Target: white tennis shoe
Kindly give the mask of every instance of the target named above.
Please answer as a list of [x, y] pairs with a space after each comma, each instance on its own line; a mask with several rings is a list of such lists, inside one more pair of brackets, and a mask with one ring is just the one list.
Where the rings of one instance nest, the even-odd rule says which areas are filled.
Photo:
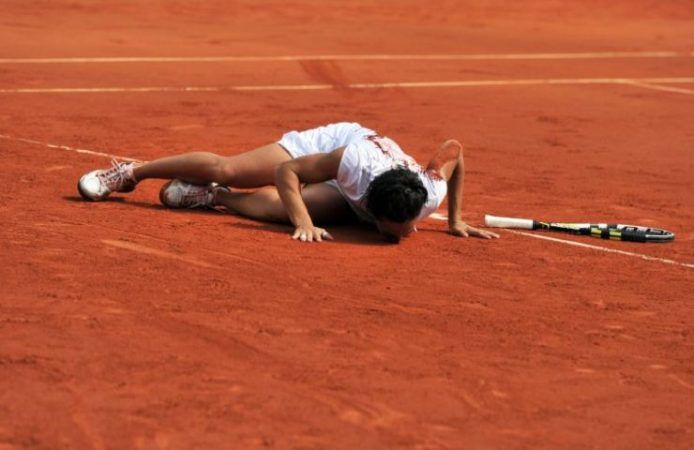
[[227, 188], [221, 187], [216, 183], [212, 183], [205, 185], [197, 185], [174, 179], [163, 186], [159, 195], [161, 203], [170, 208], [215, 208], [214, 199], [216, 189], [222, 189], [227, 190]]
[[133, 169], [137, 165], [133, 162], [122, 163], [113, 158], [111, 169], [95, 170], [90, 172], [82, 176], [79, 181], [77, 186], [79, 192], [84, 199], [94, 201], [98, 201], [105, 200], [112, 192], [130, 192], [134, 190], [137, 183], [133, 174]]

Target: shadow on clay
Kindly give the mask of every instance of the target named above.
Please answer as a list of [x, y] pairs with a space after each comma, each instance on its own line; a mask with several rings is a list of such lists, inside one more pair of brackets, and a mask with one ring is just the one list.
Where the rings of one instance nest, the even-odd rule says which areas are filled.
[[[334, 239], [324, 243], [328, 245], [340, 244], [382, 246], [386, 246], [395, 245], [385, 240], [374, 228], [373, 230], [369, 225], [354, 223], [356, 224], [346, 224], [327, 226], [328, 230]], [[227, 224], [228, 226], [245, 230], [270, 232], [287, 237], [291, 234], [292, 227], [288, 225], [259, 222], [244, 219], [244, 222], [232, 222]]]
[[[114, 196], [109, 198], [106, 202], [114, 202], [140, 208], [178, 214], [202, 214], [239, 219], [242, 221], [226, 222], [226, 226], [245, 230], [260, 231], [274, 233], [280, 235], [287, 236], [292, 232], [289, 225], [256, 221], [237, 215], [218, 210], [190, 209], [171, 209], [160, 204], [132, 200], [125, 197]], [[396, 245], [384, 239], [371, 225], [356, 222], [348, 224], [342, 224], [324, 225], [335, 238], [326, 244], [351, 244], [383, 246]], [[91, 203], [78, 196], [72, 195], [61, 197], [65, 200], [70, 202]]]

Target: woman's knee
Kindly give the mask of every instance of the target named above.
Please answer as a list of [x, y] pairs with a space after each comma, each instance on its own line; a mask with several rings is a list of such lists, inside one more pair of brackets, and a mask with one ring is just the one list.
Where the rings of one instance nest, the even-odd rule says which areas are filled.
[[237, 170], [232, 158], [217, 156], [212, 167], [212, 178], [214, 182], [224, 185], [235, 185], [234, 181], [237, 176]]
[[227, 167], [226, 158], [211, 152], [203, 151], [194, 151], [187, 154], [187, 164], [192, 167], [196, 168], [195, 180], [203, 180], [203, 182], [216, 182], [225, 185], [224, 181], [230, 176], [230, 168]]

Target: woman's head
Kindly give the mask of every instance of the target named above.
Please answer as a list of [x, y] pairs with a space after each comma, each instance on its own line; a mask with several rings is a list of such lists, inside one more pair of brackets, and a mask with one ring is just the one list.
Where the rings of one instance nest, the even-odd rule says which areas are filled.
[[[417, 174], [405, 168], [397, 168], [386, 171], [374, 179], [369, 186], [366, 198], [366, 209], [374, 216], [377, 221], [382, 223], [405, 224], [409, 222], [415, 222], [428, 198], [428, 192]], [[411, 230], [412, 226], [401, 227]]]

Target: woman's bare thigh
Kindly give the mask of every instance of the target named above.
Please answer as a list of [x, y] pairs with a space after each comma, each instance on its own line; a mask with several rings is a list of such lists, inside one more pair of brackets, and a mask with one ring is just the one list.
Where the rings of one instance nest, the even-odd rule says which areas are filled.
[[253, 188], [271, 185], [275, 183], [275, 172], [278, 166], [283, 163], [292, 159], [288, 152], [281, 146], [277, 143], [272, 143], [244, 153], [224, 158], [225, 172], [229, 174], [230, 185], [239, 188]]
[[356, 220], [356, 215], [342, 195], [336, 188], [326, 183], [308, 184], [302, 189], [302, 197], [306, 205], [314, 224], [330, 224], [350, 222]]
[[[355, 220], [356, 216], [338, 190], [326, 183], [318, 183], [304, 186], [302, 190], [302, 198], [307, 207], [310, 216], [315, 224], [326, 224], [345, 223]], [[283, 223], [290, 223], [289, 215], [275, 187], [265, 187], [254, 192], [244, 194], [235, 201], [232, 193], [226, 201], [220, 203], [241, 214], [258, 220]]]

